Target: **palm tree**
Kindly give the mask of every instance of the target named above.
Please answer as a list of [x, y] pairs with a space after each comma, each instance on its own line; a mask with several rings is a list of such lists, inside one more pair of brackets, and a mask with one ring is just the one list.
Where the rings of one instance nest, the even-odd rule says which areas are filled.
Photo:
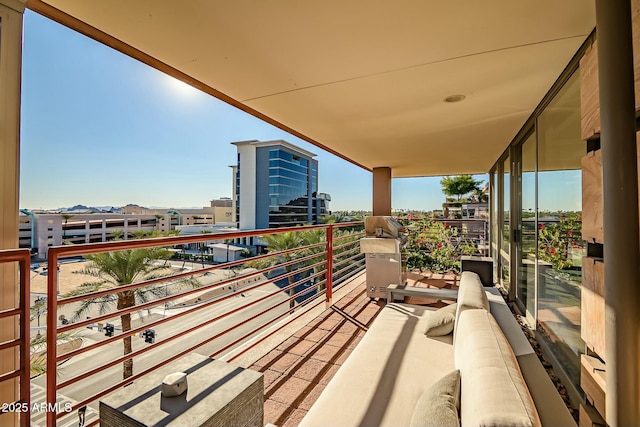
[[[201, 256], [202, 268], [204, 268], [205, 253], [207, 245], [205, 244], [208, 242], [201, 242], [199, 248], [200, 248]], [[205, 229], [200, 231], [201, 234], [211, 234], [214, 232], [213, 231], [209, 229]]]
[[475, 181], [471, 175], [459, 175], [457, 176], [446, 176], [441, 179], [440, 183], [442, 186], [442, 192], [447, 196], [456, 196], [459, 203], [462, 199], [463, 196], [476, 190], [480, 190], [483, 181]]
[[[120, 287], [166, 275], [161, 270], [166, 269], [165, 265], [156, 265], [156, 261], [169, 259], [172, 253], [166, 248], [145, 248], [95, 254], [84, 256], [91, 263], [79, 273], [95, 277], [96, 281], [82, 283], [77, 289], [64, 296], [67, 297], [91, 293], [106, 289], [116, 289]], [[115, 304], [118, 310], [129, 308], [154, 298], [165, 297], [168, 293], [165, 286], [148, 286], [130, 290], [120, 291], [115, 294], [87, 299], [81, 302], [72, 319], [77, 321], [92, 307], [97, 305], [101, 314], [105, 313]], [[132, 345], [131, 336], [125, 333], [131, 329], [131, 317], [130, 313], [120, 315], [123, 337], [124, 356], [132, 352]], [[133, 359], [128, 359], [123, 362], [123, 379], [133, 376]], [[196, 286], [196, 282], [192, 280], [190, 284]]]
[[[286, 232], [284, 233], [273, 234], [261, 236], [266, 243], [268, 252], [278, 252], [298, 248], [304, 245], [304, 241], [298, 232]], [[262, 260], [252, 262], [245, 264], [248, 266], [254, 266], [260, 268], [264, 268], [271, 265], [275, 265], [281, 262], [286, 263], [294, 259], [299, 256], [296, 252], [289, 252], [281, 255], [277, 259], [273, 257], [266, 258]], [[295, 303], [293, 296], [295, 292], [293, 286], [294, 278], [291, 274], [288, 278], [290, 289], [289, 288], [290, 304], [290, 308], [295, 307]], [[291, 273], [294, 269], [294, 265], [288, 265], [284, 268], [287, 273]]]
[[124, 235], [124, 231], [121, 229], [115, 229], [111, 231], [111, 234], [112, 240], [119, 240], [123, 239]]
[[[307, 230], [300, 233], [304, 245], [311, 245], [319, 243], [326, 241], [326, 231], [323, 229], [310, 229], [312, 230]], [[318, 254], [324, 251], [326, 249], [322, 246], [316, 246], [311, 248], [307, 249], [307, 254]], [[324, 288], [322, 284], [319, 284], [317, 288], [317, 294], [320, 294]], [[317, 263], [317, 258], [313, 258], [308, 261], [309, 264]], [[322, 282], [326, 276], [326, 272], [323, 276], [316, 279], [320, 282]], [[318, 272], [321, 267], [317, 266], [314, 269], [314, 273], [318, 273]]]
[[[47, 340], [46, 334], [40, 334], [30, 339], [30, 373], [32, 377], [40, 375], [47, 372], [46, 354]], [[59, 333], [57, 336], [57, 340], [56, 345], [67, 343], [80, 338], [73, 333], [68, 332], [64, 333]], [[58, 373], [61, 368], [57, 367]]]

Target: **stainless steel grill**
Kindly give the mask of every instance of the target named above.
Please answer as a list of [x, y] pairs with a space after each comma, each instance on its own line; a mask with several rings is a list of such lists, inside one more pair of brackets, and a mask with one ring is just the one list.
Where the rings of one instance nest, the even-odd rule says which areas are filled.
[[392, 284], [404, 284], [406, 277], [406, 263], [403, 258], [402, 253], [407, 240], [403, 225], [390, 216], [374, 216], [365, 218], [365, 237], [360, 240], [361, 252], [365, 254], [366, 270], [367, 296], [371, 298], [387, 298], [387, 287]]

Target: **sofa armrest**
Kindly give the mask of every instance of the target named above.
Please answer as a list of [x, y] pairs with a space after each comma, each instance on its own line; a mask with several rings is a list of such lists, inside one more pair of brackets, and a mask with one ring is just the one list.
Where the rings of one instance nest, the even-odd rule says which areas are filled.
[[435, 299], [456, 301], [458, 296], [458, 290], [431, 288], [427, 288], [392, 284], [387, 287], [387, 302], [393, 302], [395, 296], [402, 296], [400, 297], [410, 296]]

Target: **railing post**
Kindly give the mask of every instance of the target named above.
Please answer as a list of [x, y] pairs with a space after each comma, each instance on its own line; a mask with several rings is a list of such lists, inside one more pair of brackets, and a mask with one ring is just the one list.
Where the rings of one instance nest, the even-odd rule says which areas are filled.
[[[47, 408], [55, 408], [55, 404], [57, 399], [57, 377], [56, 379], [57, 369], [56, 363], [57, 355], [57, 305], [58, 259], [56, 251], [50, 248], [48, 253], [47, 274], [47, 321], [46, 334], [47, 338], [46, 365], [46, 396]], [[50, 427], [56, 425], [56, 411], [51, 410], [46, 412], [46, 425]]]
[[20, 424], [23, 427], [29, 426], [31, 422], [31, 406], [30, 383], [30, 342], [31, 338], [30, 333], [30, 270], [31, 252], [25, 250], [24, 256], [20, 263], [20, 292], [21, 326], [20, 324], [22, 344], [20, 350], [20, 368], [21, 372], [20, 383], [20, 397], [21, 401], [27, 404], [27, 411], [21, 415]]
[[326, 276], [326, 306], [328, 307], [332, 305], [333, 270], [333, 225], [331, 224], [325, 229], [326, 233]]

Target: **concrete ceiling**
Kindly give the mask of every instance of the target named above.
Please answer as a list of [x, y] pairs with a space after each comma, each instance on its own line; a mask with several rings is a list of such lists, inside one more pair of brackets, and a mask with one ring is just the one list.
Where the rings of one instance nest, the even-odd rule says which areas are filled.
[[[394, 177], [424, 176], [487, 172], [521, 127], [596, 24], [593, 0], [540, 0], [535, 2], [515, 0], [403, 1], [374, 0], [276, 1], [246, 0], [180, 0], [27, 0], [28, 7], [192, 84], [236, 106], [291, 131], [309, 141], [366, 168], [389, 166]], [[458, 93], [467, 97], [459, 103], [445, 103], [444, 98]]]

